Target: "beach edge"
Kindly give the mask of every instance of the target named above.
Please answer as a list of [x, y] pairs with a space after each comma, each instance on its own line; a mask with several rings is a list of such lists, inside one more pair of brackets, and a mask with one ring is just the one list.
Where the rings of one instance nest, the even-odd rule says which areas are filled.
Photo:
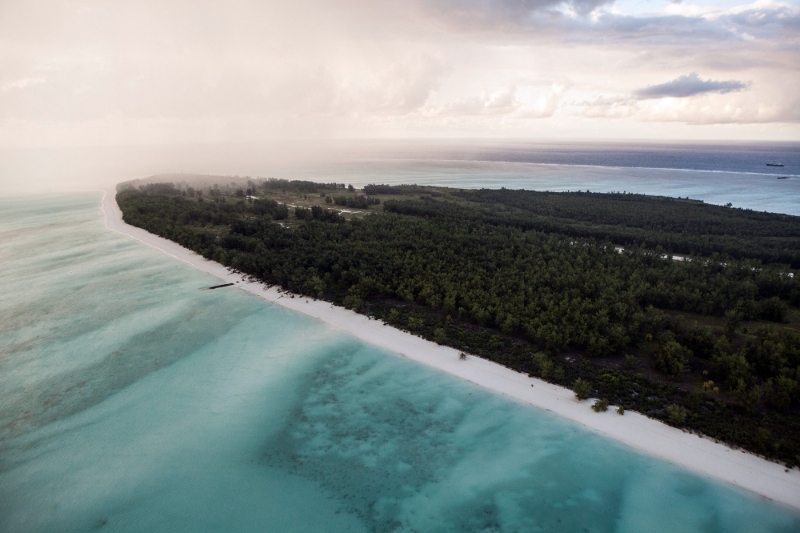
[[517, 401], [555, 413], [600, 434], [640, 451], [717, 480], [722, 481], [800, 511], [800, 469], [790, 469], [742, 450], [734, 449], [705, 437], [677, 429], [630, 410], [622, 417], [613, 410], [597, 414], [590, 409], [591, 400], [577, 401], [572, 391], [520, 373], [476, 356], [461, 359], [459, 350], [437, 344], [392, 327], [382, 322], [320, 300], [287, 294], [274, 287], [266, 287], [264, 283], [251, 281], [220, 264], [206, 259], [174, 242], [125, 223], [114, 191], [103, 191], [101, 206], [106, 228], [135, 239], [189, 265], [268, 301], [319, 319], [333, 327], [345, 331], [364, 342], [450, 374]]

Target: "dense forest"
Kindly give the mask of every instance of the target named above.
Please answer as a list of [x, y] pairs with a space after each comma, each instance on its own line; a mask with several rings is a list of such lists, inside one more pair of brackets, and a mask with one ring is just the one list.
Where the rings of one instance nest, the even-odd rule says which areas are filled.
[[795, 268], [800, 267], [800, 227], [797, 217], [737, 209], [727, 209], [697, 201], [629, 194], [594, 194], [590, 203], [585, 200], [588, 193], [541, 193], [528, 191], [481, 190], [477, 191], [460, 191], [459, 196], [479, 203], [489, 210], [494, 206], [512, 208], [511, 212], [500, 212], [496, 214], [499, 223], [513, 225], [521, 228], [608, 240], [620, 245], [642, 246], [651, 249], [663, 248], [674, 254], [697, 254], [706, 256], [719, 253], [742, 259], [758, 259], [765, 263], [786, 263]]
[[412, 186], [369, 185], [362, 192], [343, 185], [271, 180], [251, 182], [247, 190], [216, 187], [202, 190], [157, 183], [121, 190], [116, 197], [127, 222], [182, 244], [208, 258], [295, 293], [324, 299], [372, 316], [419, 335], [576, 390], [578, 395], [598, 397], [597, 410], [611, 403], [737, 445], [791, 465], [800, 464], [800, 312], [800, 284], [790, 269], [800, 264], [800, 218], [710, 205], [695, 201], [628, 194], [557, 193], [503, 190], [465, 190]]

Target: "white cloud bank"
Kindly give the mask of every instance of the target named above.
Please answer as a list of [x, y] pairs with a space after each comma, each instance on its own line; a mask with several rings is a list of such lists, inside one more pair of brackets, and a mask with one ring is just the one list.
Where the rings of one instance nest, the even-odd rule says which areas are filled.
[[[800, 6], [765, 0], [728, 8], [706, 7], [689, 3], [666, 4], [659, 13], [628, 13], [608, 0], [414, 0], [395, 2], [298, 0], [290, 5], [274, 1], [234, 0], [227, 3], [142, 0], [136, 3], [78, 0], [69, 3], [34, 0], [6, 0], [0, 4], [0, 142], [5, 146], [80, 145], [214, 141], [261, 141], [290, 138], [401, 137], [640, 137], [800, 139]], [[672, 124], [669, 128], [653, 127], [654, 123]]]

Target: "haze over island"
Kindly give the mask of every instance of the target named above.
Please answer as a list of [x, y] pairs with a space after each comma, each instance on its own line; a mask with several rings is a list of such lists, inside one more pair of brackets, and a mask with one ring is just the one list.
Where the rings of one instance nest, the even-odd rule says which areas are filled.
[[[86, 1], [63, 3], [11, 1], [0, 4], [0, 144], [5, 162], [0, 179], [26, 190], [18, 175], [33, 169], [35, 186], [65, 187], [93, 182], [111, 173], [126, 179], [163, 171], [230, 172], [269, 170], [263, 162], [246, 169], [232, 169], [232, 152], [271, 152], [268, 158], [301, 159], [328, 149], [332, 140], [409, 139], [795, 140], [800, 138], [800, 97], [797, 92], [800, 7], [797, 2], [714, 0], [692, 2], [575, 0], [413, 0], [403, 3], [342, 1], [188, 3], [172, 1], [121, 3]], [[217, 154], [204, 168], [196, 168], [196, 154]]]

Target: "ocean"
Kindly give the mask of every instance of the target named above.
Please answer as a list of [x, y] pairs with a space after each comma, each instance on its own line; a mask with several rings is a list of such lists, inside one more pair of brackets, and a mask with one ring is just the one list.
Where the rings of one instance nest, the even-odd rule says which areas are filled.
[[549, 413], [514, 401], [363, 343], [316, 320], [275, 305], [233, 288], [207, 290], [218, 280], [141, 243], [105, 229], [98, 192], [0, 199], [0, 532], [136, 531], [399, 532], [799, 532], [800, 513], [637, 452]]
[[[736, 208], [800, 215], [800, 143], [729, 143], [725, 144], [633, 143], [516, 143], [446, 144], [433, 142], [428, 145], [399, 146], [395, 144], [375, 145], [357, 155], [276, 167], [271, 177], [329, 182], [347, 182], [359, 187], [372, 183], [402, 184], [407, 183], [466, 188], [500, 188], [551, 191], [629, 192], [674, 197], [687, 197], [718, 205], [732, 204]], [[781, 163], [781, 167], [767, 166], [767, 163]]]
[[[74, 148], [0, 149], [0, 195], [29, 194], [33, 192], [113, 188], [117, 182], [162, 173], [213, 174], [350, 183], [358, 187], [372, 183], [414, 183], [469, 188], [499, 188], [561, 191], [628, 192], [689, 198], [746, 209], [800, 215], [800, 142], [722, 143], [588, 142], [430, 141], [392, 141], [289, 142]], [[782, 167], [766, 166], [778, 162]]]

